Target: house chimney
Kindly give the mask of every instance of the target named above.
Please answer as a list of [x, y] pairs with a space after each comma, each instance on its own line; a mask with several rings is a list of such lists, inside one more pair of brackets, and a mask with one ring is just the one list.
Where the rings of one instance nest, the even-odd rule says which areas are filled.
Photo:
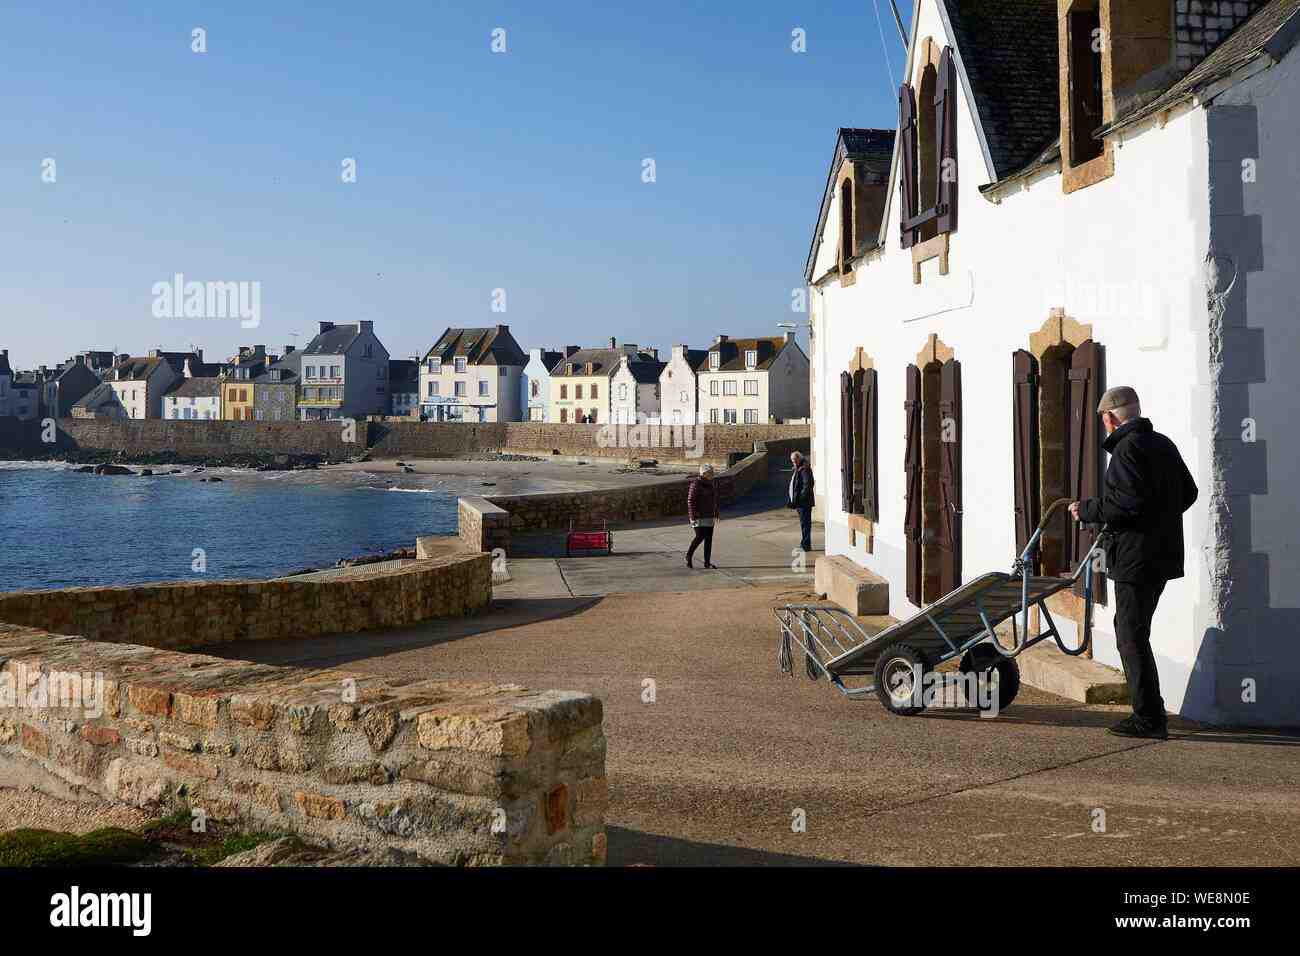
[[187, 357], [184, 364], [184, 378], [194, 378], [191, 358]]
[[296, 346], [292, 345], [285, 345], [284, 348], [284, 354], [286, 357], [296, 351]]
[[373, 320], [361, 320], [358, 324], [360, 333], [369, 333], [373, 334]]
[[795, 330], [788, 329], [784, 331], [784, 339], [787, 344], [794, 341], [796, 333]]
[[715, 337], [714, 345], [717, 345], [725, 343], [729, 340], [729, 336], [725, 334], [720, 334]]
[[609, 340], [609, 349], [616, 349], [617, 345], [616, 338], [611, 336]]
[[672, 355], [674, 359], [679, 358], [685, 358], [688, 346], [684, 344], [680, 344], [672, 346]]
[[319, 332], [322, 333], [332, 331], [335, 327], [333, 322], [325, 321], [319, 321]]
[[658, 347], [650, 347], [650, 352], [654, 360], [657, 361], [659, 360], [659, 351]]
[[569, 345], [564, 347], [564, 357], [568, 358], [580, 350], [580, 347], [575, 345]]

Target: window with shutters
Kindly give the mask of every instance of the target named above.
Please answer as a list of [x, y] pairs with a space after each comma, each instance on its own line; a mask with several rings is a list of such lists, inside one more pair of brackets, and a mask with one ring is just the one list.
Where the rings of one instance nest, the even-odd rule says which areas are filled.
[[962, 396], [960, 364], [952, 356], [952, 350], [931, 335], [930, 342], [906, 372], [904, 467], [906, 477], [905, 562], [908, 600], [918, 606], [929, 604], [962, 584]]
[[878, 444], [878, 401], [877, 372], [871, 365], [871, 360], [859, 349], [849, 369], [841, 374], [841, 471], [842, 507], [847, 516], [850, 530], [865, 534], [867, 551], [872, 550], [872, 524], [879, 521]]
[[949, 235], [957, 230], [958, 184], [957, 125], [958, 84], [955, 55], [951, 47], [938, 48], [932, 38], [926, 38], [918, 47], [918, 63], [915, 84], [905, 83], [899, 92], [900, 192], [901, 247], [913, 249], [913, 281], [921, 283], [921, 264], [938, 258], [940, 276], [948, 273]]

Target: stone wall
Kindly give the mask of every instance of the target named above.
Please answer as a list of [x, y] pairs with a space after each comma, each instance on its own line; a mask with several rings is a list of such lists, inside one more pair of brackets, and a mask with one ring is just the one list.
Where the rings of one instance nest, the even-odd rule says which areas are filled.
[[[170, 452], [183, 456], [206, 457], [235, 454], [273, 455], [278, 454], [316, 455], [341, 459], [361, 454], [366, 447], [367, 422], [357, 422], [354, 431], [356, 442], [345, 441], [344, 422], [283, 422], [175, 420], [58, 419], [56, 450], [120, 451], [129, 456]], [[39, 437], [33, 432], [34, 450], [40, 450]]]
[[459, 554], [390, 567], [361, 567], [334, 578], [176, 582], [141, 585], [0, 593], [0, 622], [41, 628], [98, 641], [129, 643], [169, 649], [192, 648], [233, 641], [307, 637], [405, 626], [429, 619], [465, 615], [484, 607], [491, 599], [491, 569], [488, 555]]
[[489, 553], [499, 548], [508, 552], [510, 543], [511, 517], [509, 513], [482, 497], [471, 496], [458, 499], [458, 534], [463, 545], [471, 551]]
[[[459, 499], [459, 534], [468, 548], [490, 551], [494, 546], [509, 550], [509, 536], [542, 531], [567, 531], [571, 523], [581, 528], [599, 528], [603, 523], [646, 521], [685, 516], [687, 512], [686, 499], [691, 477], [682, 476], [627, 487], [600, 489], [588, 491], [466, 498]], [[733, 504], [766, 479], [770, 469], [781, 465], [792, 450], [808, 451], [808, 438], [756, 442], [755, 450], [715, 478], [722, 507]], [[484, 505], [493, 506], [509, 514], [509, 534], [496, 536], [490, 548], [483, 527]]]
[[[605, 862], [605, 743], [600, 700], [575, 692], [531, 692], [517, 685], [422, 680], [396, 685], [362, 674], [274, 667], [0, 625], [0, 778], [10, 785], [31, 786], [67, 799], [95, 795], [160, 812], [186, 808], [217, 821], [237, 821], [256, 829], [289, 830], [330, 848], [392, 847], [440, 865], [597, 864]], [[61, 687], [69, 696], [42, 700], [41, 687]], [[27, 692], [15, 701], [16, 686]]]

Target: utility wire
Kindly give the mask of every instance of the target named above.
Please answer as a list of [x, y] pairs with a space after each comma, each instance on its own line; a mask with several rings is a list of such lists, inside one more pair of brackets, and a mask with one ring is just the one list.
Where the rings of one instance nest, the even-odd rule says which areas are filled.
[[894, 78], [891, 59], [890, 59], [883, 29], [883, 24], [879, 9], [879, 0], [873, 0], [873, 7], [875, 11], [881, 43], [890, 84], [890, 97], [894, 95], [897, 88]]

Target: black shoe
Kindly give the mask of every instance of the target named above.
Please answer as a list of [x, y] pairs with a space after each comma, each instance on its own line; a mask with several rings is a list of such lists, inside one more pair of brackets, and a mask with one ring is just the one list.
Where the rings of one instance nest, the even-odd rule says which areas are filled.
[[1108, 729], [1108, 733], [1115, 736], [1130, 738], [1168, 740], [1167, 724], [1165, 722], [1155, 723], [1133, 716], [1121, 721]]
[[707, 569], [717, 569], [717, 566], [710, 563], [706, 562], [705, 567]]
[[691, 569], [694, 569], [692, 558], [688, 555], [686, 558], [686, 566]]

